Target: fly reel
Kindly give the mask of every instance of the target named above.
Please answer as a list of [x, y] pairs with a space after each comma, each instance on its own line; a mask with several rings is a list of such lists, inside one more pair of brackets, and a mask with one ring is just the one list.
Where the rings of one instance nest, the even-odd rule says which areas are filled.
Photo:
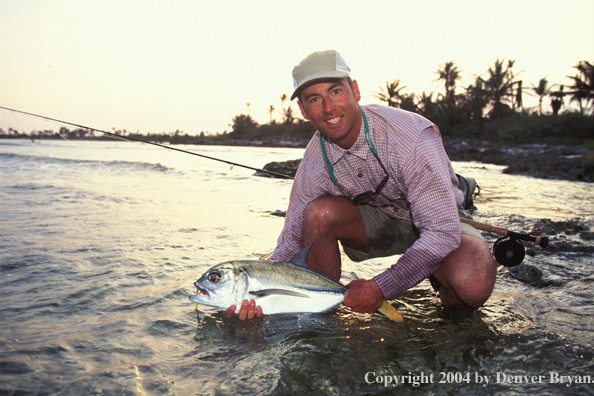
[[509, 236], [498, 238], [493, 247], [493, 253], [498, 263], [507, 267], [513, 267], [518, 265], [525, 259], [525, 248], [522, 242], [519, 240]]
[[517, 266], [522, 262], [525, 257], [525, 251], [524, 244], [520, 241], [526, 241], [533, 242], [543, 248], [546, 248], [549, 242], [548, 237], [540, 236], [534, 236], [523, 233], [512, 232], [504, 228], [481, 223], [466, 219], [459, 219], [463, 223], [468, 224], [479, 230], [495, 233], [504, 236], [496, 241], [493, 246], [493, 253], [497, 262], [502, 265], [509, 267]]

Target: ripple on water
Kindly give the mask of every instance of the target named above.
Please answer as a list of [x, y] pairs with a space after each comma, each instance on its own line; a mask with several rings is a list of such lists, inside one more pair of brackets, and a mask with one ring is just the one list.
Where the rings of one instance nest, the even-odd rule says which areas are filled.
[[[284, 219], [267, 214], [286, 207], [291, 183], [277, 180], [236, 177], [227, 168], [213, 171], [199, 164], [185, 165], [157, 151], [104, 142], [79, 142], [114, 164], [117, 176], [88, 162], [88, 155], [70, 155], [71, 161], [38, 164], [39, 158], [3, 157], [1, 166], [10, 166], [0, 179], [0, 221], [0, 394], [306, 394], [385, 394], [394, 392], [418, 394], [593, 394], [592, 386], [563, 385], [446, 383], [403, 385], [393, 389], [364, 381], [368, 372], [384, 375], [477, 373], [494, 377], [499, 372], [516, 375], [544, 375], [553, 370], [565, 375], [583, 375], [592, 372], [594, 331], [591, 285], [594, 279], [591, 231], [594, 195], [590, 185], [544, 181], [501, 174], [500, 169], [470, 163], [461, 168], [464, 174], [478, 179], [483, 191], [477, 199], [477, 220], [518, 231], [541, 232], [552, 238], [549, 250], [531, 246], [524, 263], [539, 269], [543, 275], [535, 285], [515, 277], [505, 268], [499, 270], [494, 293], [484, 307], [474, 312], [443, 308], [427, 280], [391, 301], [406, 319], [401, 325], [379, 315], [356, 314], [343, 307], [325, 315], [274, 315], [244, 323], [203, 306], [197, 315], [187, 296], [195, 291], [192, 282], [211, 265], [238, 258], [256, 258], [272, 248]], [[195, 147], [191, 149], [223, 155], [262, 158], [262, 165], [285, 154], [289, 160], [303, 152], [277, 149]], [[375, 276], [397, 260], [392, 258], [358, 264], [345, 260], [343, 282]], [[44, 150], [45, 142], [12, 147], [19, 155], [34, 151], [40, 158], [67, 153], [70, 146], [54, 142]], [[483, 233], [490, 246], [500, 236]]]

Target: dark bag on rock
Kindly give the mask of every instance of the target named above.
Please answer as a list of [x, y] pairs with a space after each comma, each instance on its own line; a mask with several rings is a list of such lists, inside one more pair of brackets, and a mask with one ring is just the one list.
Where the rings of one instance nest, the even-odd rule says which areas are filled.
[[458, 174], [456, 174], [459, 184], [458, 188], [463, 192], [464, 198], [464, 202], [459, 206], [463, 209], [466, 210], [472, 214], [477, 208], [473, 202], [474, 197], [480, 194], [480, 187], [477, 183], [475, 179], [469, 178], [464, 177]]

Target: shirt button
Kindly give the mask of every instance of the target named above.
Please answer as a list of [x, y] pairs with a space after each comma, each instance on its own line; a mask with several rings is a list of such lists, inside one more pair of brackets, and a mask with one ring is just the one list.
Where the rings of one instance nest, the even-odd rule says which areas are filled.
[[363, 175], [362, 173], [358, 173], [358, 175], [356, 175], [360, 178], [364, 176]]
[[352, 153], [349, 151], [346, 152], [347, 155], [351, 155]]

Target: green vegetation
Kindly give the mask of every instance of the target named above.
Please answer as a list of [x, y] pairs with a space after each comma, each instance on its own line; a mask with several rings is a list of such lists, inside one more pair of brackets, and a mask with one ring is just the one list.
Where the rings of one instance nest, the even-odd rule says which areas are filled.
[[[402, 93], [399, 79], [391, 83], [386, 82], [386, 89], [382, 88], [374, 95], [389, 106], [397, 107], [420, 113], [437, 124], [446, 140], [458, 139], [495, 144], [510, 144], [541, 143], [586, 146], [594, 149], [594, 68], [590, 62], [580, 61], [573, 68], [577, 70], [577, 74], [571, 78], [573, 83], [570, 87], [557, 84], [549, 86], [546, 77], [540, 79], [537, 85], [527, 89], [513, 70], [515, 60], [498, 59], [487, 69], [486, 76], [476, 75], [472, 83], [458, 92], [458, 83], [461, 79], [461, 73], [455, 61], [444, 62], [436, 72], [438, 77], [435, 81], [443, 84], [444, 92], [417, 95]], [[538, 112], [531, 112], [524, 109], [522, 100], [525, 93], [539, 98]], [[580, 112], [562, 111], [565, 96], [570, 96], [570, 102], [578, 102]], [[550, 97], [553, 114], [543, 114], [542, 105], [546, 97]]]
[[492, 121], [480, 126], [473, 124], [461, 125], [452, 129], [445, 139], [462, 139], [472, 142], [489, 142], [493, 144], [541, 144], [575, 146], [583, 146], [594, 150], [594, 116], [585, 117], [575, 112], [568, 112], [560, 115], [545, 115], [541, 116], [535, 113], [531, 114], [514, 114], [502, 119]]
[[[498, 59], [486, 70], [485, 77], [476, 74], [472, 83], [465, 87], [461, 87], [462, 73], [455, 61], [444, 62], [435, 72], [442, 92], [404, 93], [405, 87], [398, 78], [371, 94], [387, 105], [419, 113], [437, 124], [446, 140], [461, 139], [495, 145], [533, 143], [545, 143], [553, 145], [584, 146], [594, 150], [594, 66], [589, 61], [580, 61], [572, 68], [576, 70], [575, 76], [567, 76], [573, 81], [571, 85], [550, 84], [546, 77], [541, 78], [536, 85], [526, 86], [514, 70], [515, 60]], [[279, 96], [282, 109], [276, 110], [273, 104], [268, 108], [269, 122], [260, 126], [249, 114], [237, 114], [230, 122], [231, 131], [215, 135], [201, 134], [197, 136], [180, 132], [139, 134], [113, 130], [114, 134], [162, 143], [181, 144], [291, 145], [304, 145], [315, 131], [310, 123], [297, 117], [295, 109], [284, 104], [290, 99], [285, 93]], [[114, 139], [103, 134], [81, 129], [72, 130], [62, 127], [58, 133], [46, 131], [33, 132], [27, 135], [10, 128], [7, 134], [0, 128], [0, 138], [15, 137], [40, 139], [65, 137], [69, 139]], [[523, 98], [526, 94], [538, 97], [539, 103], [537, 111], [524, 110]], [[549, 98], [553, 114], [543, 114], [543, 104]], [[580, 112], [564, 107], [566, 96], [570, 103], [577, 103]], [[280, 121], [274, 118], [274, 114], [280, 114]]]

